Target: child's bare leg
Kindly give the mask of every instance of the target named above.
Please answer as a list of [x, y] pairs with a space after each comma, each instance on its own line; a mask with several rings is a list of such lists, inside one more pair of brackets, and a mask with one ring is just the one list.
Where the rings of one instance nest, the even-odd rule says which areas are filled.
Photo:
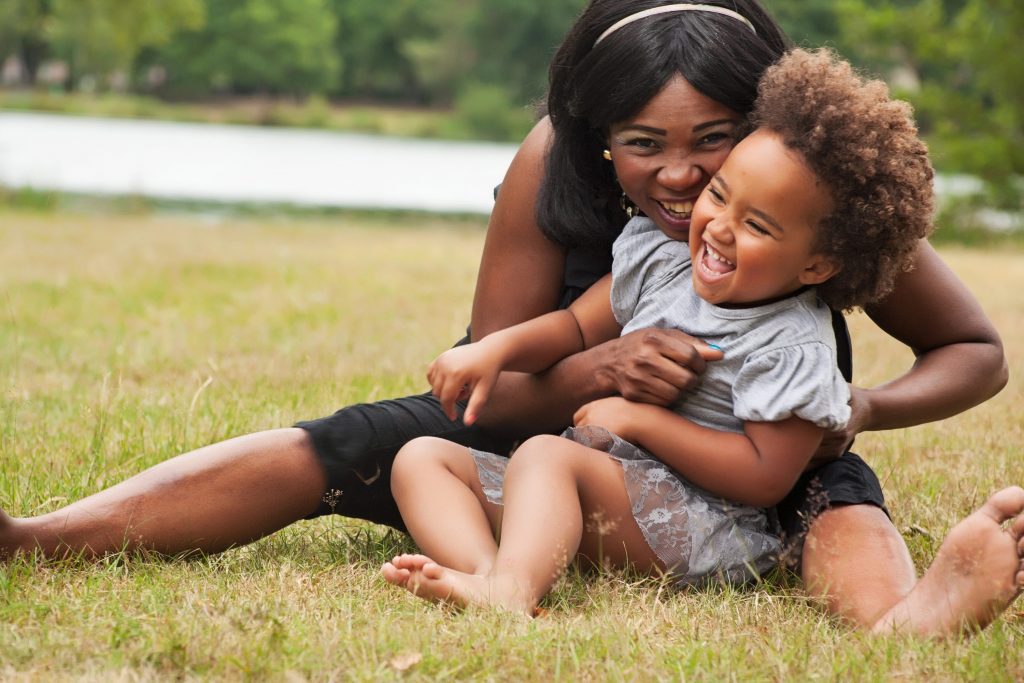
[[531, 439], [516, 452], [506, 472], [504, 495], [505, 506], [501, 526], [501, 540], [493, 569], [485, 576], [462, 573], [437, 563], [425, 562], [421, 570], [420, 595], [429, 599], [445, 600], [458, 606], [477, 605], [502, 608], [531, 615], [540, 599], [550, 588], [574, 557], [581, 556], [593, 562], [607, 562], [620, 567], [630, 564], [642, 569], [652, 570], [661, 566], [634, 520], [621, 466], [604, 454], [559, 437], [543, 436]]
[[[492, 567], [497, 548], [495, 537], [501, 514], [501, 507], [488, 503], [480, 484], [474, 459], [466, 447], [439, 438], [423, 437], [411, 441], [399, 451], [393, 466], [391, 478], [392, 491], [410, 534], [425, 554], [451, 568], [472, 573], [486, 573]], [[402, 572], [392, 572], [386, 564], [383, 573], [389, 581], [405, 584]], [[393, 560], [390, 564], [395, 570], [410, 569]]]
[[1024, 488], [1010, 487], [993, 494], [985, 504], [954, 527], [943, 542], [929, 569], [908, 595], [879, 619], [872, 630], [876, 632], [909, 632], [932, 636], [955, 634], [965, 629], [983, 628], [1008, 607], [1024, 586]]

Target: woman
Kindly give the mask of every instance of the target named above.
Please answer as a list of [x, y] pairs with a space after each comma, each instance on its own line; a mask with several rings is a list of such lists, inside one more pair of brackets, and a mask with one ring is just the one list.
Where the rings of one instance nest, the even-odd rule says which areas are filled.
[[[650, 330], [633, 333], [568, 359], [541, 376], [502, 375], [480, 427], [449, 421], [429, 394], [352, 407], [320, 420], [229, 440], [171, 459], [123, 483], [44, 516], [18, 520], [0, 518], [0, 550], [37, 549], [55, 555], [70, 549], [98, 554], [128, 546], [174, 553], [194, 549], [212, 553], [257, 539], [299, 519], [332, 512], [402, 527], [388, 484], [394, 454], [416, 436], [438, 436], [486, 451], [509, 453], [516, 438], [565, 427], [578, 405], [612, 394], [667, 405], [697, 379], [705, 364], [690, 339], [677, 332]], [[600, 132], [574, 126], [573, 110], [583, 97], [603, 97], [602, 73], [586, 82], [589, 91], [576, 91], [588, 72], [591, 45], [616, 21], [664, 3], [647, 0], [595, 0], [571, 29], [552, 64], [549, 113], [527, 137], [509, 168], [491, 217], [473, 302], [472, 339], [566, 305], [609, 268], [608, 246], [625, 221], [617, 186], [600, 162]], [[1024, 509], [1024, 490], [1005, 490], [955, 529], [925, 579], [917, 584], [907, 548], [883, 509], [876, 477], [858, 458], [849, 455], [830, 462], [802, 480], [788, 505], [791, 520], [807, 506], [809, 482], [818, 481], [833, 505], [812, 519], [802, 552], [802, 574], [811, 593], [825, 597], [830, 610], [861, 626], [880, 629], [904, 628], [939, 633], [958, 627], [962, 619], [983, 623], [1009, 602], [1020, 558], [1015, 543], [997, 524]], [[921, 243], [915, 270], [902, 276], [893, 295], [870, 315], [888, 333], [917, 351], [918, 361], [906, 375], [873, 390], [854, 388], [850, 427], [830, 438], [825, 459], [840, 454], [859, 431], [902, 427], [947, 417], [988, 399], [1004, 385], [1007, 373], [999, 338], [975, 300], [928, 246]], [[759, 75], [787, 46], [781, 30], [753, 0], [708, 3], [736, 10], [750, 22], [756, 35], [710, 10], [668, 13], [614, 32], [620, 54], [640, 55], [629, 78], [648, 92], [634, 101], [646, 102], [670, 74], [680, 72], [703, 95], [738, 114], [718, 127], [713, 149], [706, 149], [699, 129], [691, 150], [665, 161], [656, 176], [679, 197], [695, 197], [723, 160], [754, 99]], [[983, 583], [955, 575], [956, 557], [981, 552], [997, 557]], [[965, 599], [925, 621], [919, 618], [939, 588], [953, 583]], [[241, 491], [264, 491], [259, 506]]]

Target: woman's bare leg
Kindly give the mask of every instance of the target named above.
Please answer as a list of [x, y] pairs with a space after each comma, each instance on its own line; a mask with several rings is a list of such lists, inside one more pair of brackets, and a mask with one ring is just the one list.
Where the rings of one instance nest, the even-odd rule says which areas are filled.
[[[408, 531], [422, 551], [433, 560], [458, 571], [483, 574], [491, 570], [497, 550], [496, 535], [501, 521], [501, 507], [488, 502], [481, 487], [474, 458], [466, 447], [439, 438], [421, 437], [405, 445], [396, 456], [391, 475], [391, 488]], [[404, 583], [408, 574], [392, 570], [400, 569], [404, 558], [396, 558], [381, 569], [388, 581]]]
[[149, 549], [170, 555], [193, 550], [211, 553], [256, 540], [315, 511], [326, 487], [326, 477], [304, 430], [292, 428], [257, 433], [221, 442], [172, 458], [112, 487], [48, 514], [21, 519], [0, 515], [0, 557], [37, 549], [47, 556], [82, 553], [90, 557], [126, 549]]
[[907, 549], [893, 526], [881, 511], [869, 506], [846, 506], [827, 511], [812, 524], [803, 555], [803, 575], [809, 591], [824, 598], [831, 611], [858, 626], [882, 633], [903, 632], [932, 636], [956, 634], [966, 628], [982, 628], [1004, 611], [1020, 592], [1024, 581], [1024, 488], [1010, 487], [993, 494], [983, 506], [956, 525], [944, 541], [923, 579], [916, 581]]
[[828, 509], [814, 519], [807, 533], [801, 560], [802, 577], [809, 594], [823, 600], [829, 612], [858, 627], [869, 627], [911, 591], [917, 580], [915, 568], [904, 540], [886, 514], [879, 508], [872, 505], [847, 505]]
[[515, 453], [506, 472], [501, 537], [493, 569], [486, 575], [464, 573], [425, 559], [417, 570], [418, 595], [427, 599], [443, 600], [459, 606], [474, 605], [502, 608], [530, 615], [572, 559], [578, 556], [595, 563], [608, 562], [621, 568], [629, 564], [648, 571], [663, 568], [633, 518], [621, 466], [602, 453], [558, 437], [543, 436], [530, 439]]

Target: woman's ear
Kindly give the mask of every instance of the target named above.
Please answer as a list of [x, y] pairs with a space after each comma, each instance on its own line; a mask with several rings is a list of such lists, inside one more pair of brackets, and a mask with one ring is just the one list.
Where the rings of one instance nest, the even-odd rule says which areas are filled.
[[841, 267], [835, 261], [823, 255], [817, 254], [811, 256], [809, 261], [800, 275], [800, 282], [805, 285], [815, 285], [820, 284], [830, 279], [841, 271]]

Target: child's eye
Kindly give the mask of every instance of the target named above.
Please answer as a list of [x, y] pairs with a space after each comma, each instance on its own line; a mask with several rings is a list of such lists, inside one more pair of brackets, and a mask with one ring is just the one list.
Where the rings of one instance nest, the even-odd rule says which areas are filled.
[[751, 229], [753, 231], [758, 234], [768, 236], [772, 234], [767, 230], [757, 223], [753, 221], [748, 221], [747, 224]]
[[708, 194], [711, 196], [715, 203], [720, 204], [724, 204], [724, 198], [718, 190], [714, 186], [708, 185], [707, 190]]

